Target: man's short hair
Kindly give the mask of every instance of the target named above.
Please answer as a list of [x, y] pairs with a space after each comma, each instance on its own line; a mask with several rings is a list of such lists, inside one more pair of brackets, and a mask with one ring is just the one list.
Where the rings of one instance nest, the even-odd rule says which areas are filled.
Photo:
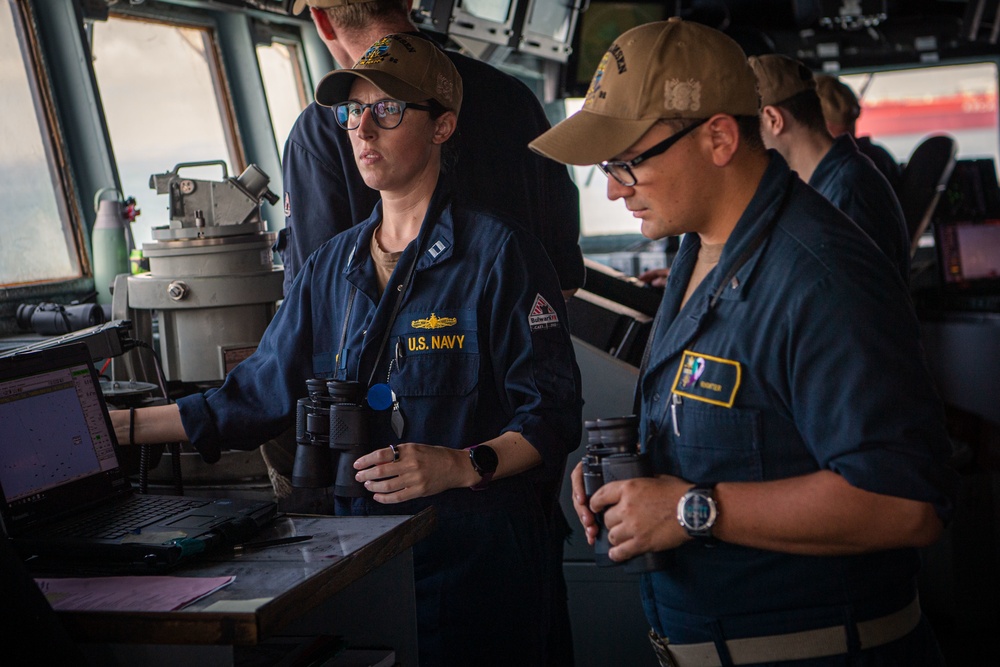
[[326, 10], [328, 16], [334, 27], [346, 30], [359, 30], [367, 27], [376, 21], [392, 18], [409, 19], [409, 5], [408, 0], [371, 0], [367, 2], [354, 3], [331, 7]]
[[805, 90], [775, 105], [790, 114], [796, 122], [812, 132], [819, 132], [829, 134], [819, 98], [815, 90]]
[[762, 106], [775, 106], [804, 91], [815, 90], [816, 84], [812, 71], [799, 61], [782, 55], [774, 54], [766, 54], [759, 56], [753, 56], [749, 58], [749, 63], [755, 74], [761, 99]]
[[[766, 150], [761, 134], [760, 116], [739, 115], [734, 117], [737, 123], [739, 136], [744, 146], [754, 152], [762, 152]], [[700, 121], [698, 120], [661, 119], [661, 123], [665, 124], [675, 131], [678, 132]]]
[[364, 28], [370, 25], [375, 21], [390, 18], [409, 19], [409, 0], [296, 0], [292, 10], [292, 14], [299, 14], [307, 5], [325, 11], [331, 22], [335, 27], [346, 30], [356, 30]]

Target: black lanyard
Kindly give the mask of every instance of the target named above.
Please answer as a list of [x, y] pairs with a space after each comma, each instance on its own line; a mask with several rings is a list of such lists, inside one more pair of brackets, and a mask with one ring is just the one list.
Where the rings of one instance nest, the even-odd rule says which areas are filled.
[[[416, 266], [420, 257], [420, 249], [422, 245], [422, 234], [418, 233], [416, 238], [417, 244], [415, 255], [407, 270], [403, 283], [397, 287], [397, 296], [388, 322], [379, 346], [378, 351], [367, 386], [371, 387], [382, 357], [393, 326], [406, 291], [411, 282]], [[352, 313], [357, 288], [352, 282], [348, 298], [337, 359], [340, 359], [345, 347], [350, 317]]]

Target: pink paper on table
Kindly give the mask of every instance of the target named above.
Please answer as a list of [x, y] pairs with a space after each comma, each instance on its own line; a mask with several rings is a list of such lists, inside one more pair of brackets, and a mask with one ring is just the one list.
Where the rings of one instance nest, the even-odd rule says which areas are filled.
[[183, 607], [235, 581], [235, 576], [216, 577], [122, 576], [115, 577], [59, 578], [35, 578], [36, 583], [56, 611], [172, 611]]

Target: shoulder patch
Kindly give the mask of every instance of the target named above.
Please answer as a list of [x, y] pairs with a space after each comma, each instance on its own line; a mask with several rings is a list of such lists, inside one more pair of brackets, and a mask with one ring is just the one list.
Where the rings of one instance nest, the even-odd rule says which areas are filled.
[[284, 217], [290, 217], [291, 213], [290, 195], [286, 190], [284, 197]]
[[539, 292], [536, 296], [528, 318], [529, 327], [531, 331], [553, 328], [559, 326], [559, 319], [557, 314], [546, 299]]

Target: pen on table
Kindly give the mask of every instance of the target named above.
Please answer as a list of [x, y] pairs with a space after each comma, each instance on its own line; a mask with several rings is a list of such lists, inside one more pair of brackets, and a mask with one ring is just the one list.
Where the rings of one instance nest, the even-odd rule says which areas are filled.
[[280, 546], [306, 541], [312, 539], [313, 535], [302, 535], [300, 536], [295, 536], [240, 544], [233, 547], [234, 553], [239, 553], [248, 550]]

